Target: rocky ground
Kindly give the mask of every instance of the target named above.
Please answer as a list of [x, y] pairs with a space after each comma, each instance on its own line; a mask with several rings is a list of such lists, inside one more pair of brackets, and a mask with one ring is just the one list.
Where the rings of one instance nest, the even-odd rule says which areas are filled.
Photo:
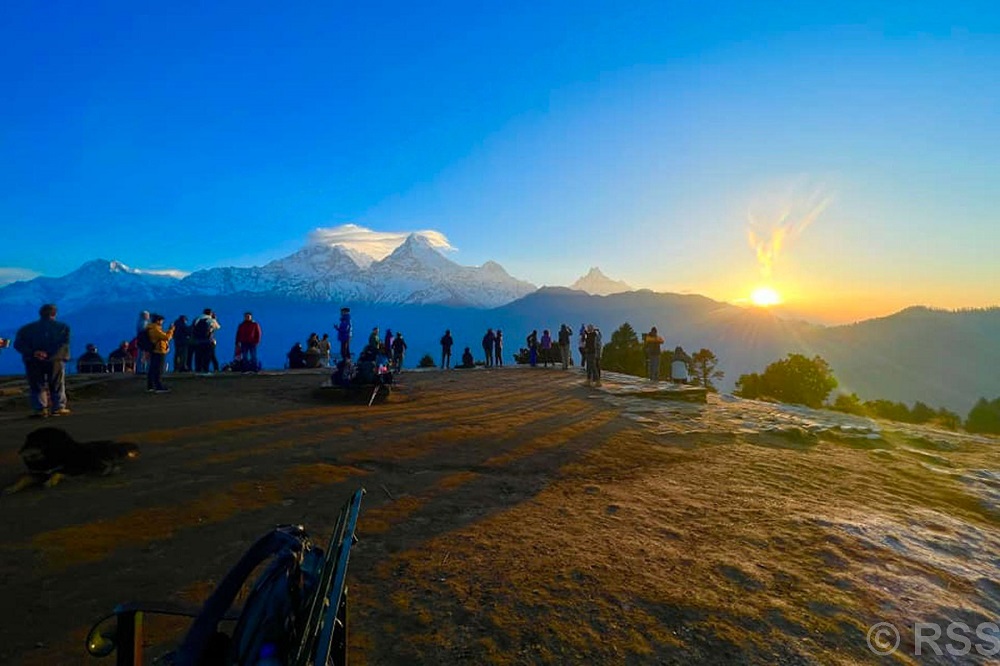
[[[90, 622], [128, 598], [200, 602], [251, 541], [278, 522], [304, 523], [317, 536], [331, 529], [337, 509], [355, 487], [367, 487], [351, 570], [351, 663], [388, 664], [731, 664], [989, 663], [989, 626], [965, 654], [963, 642], [945, 637], [915, 657], [913, 623], [963, 621], [973, 629], [1000, 616], [1000, 474], [994, 440], [711, 394], [704, 405], [653, 399], [643, 381], [607, 374], [602, 389], [585, 388], [577, 371], [507, 369], [406, 373], [389, 402], [372, 407], [344, 402], [316, 388], [323, 376], [309, 373], [179, 378], [168, 395], [148, 395], [140, 378], [121, 378], [73, 385], [73, 416], [45, 423], [64, 427], [80, 440], [113, 438], [138, 442], [144, 455], [115, 476], [76, 479], [0, 498], [5, 539], [0, 547], [1, 663], [84, 664], [83, 638]], [[23, 397], [0, 395], [0, 483], [11, 484], [21, 471], [16, 449], [36, 423], [25, 418]], [[869, 629], [881, 621], [899, 627], [900, 647], [889, 657], [877, 657], [869, 646]], [[154, 656], [175, 641], [185, 626], [173, 620], [149, 620], [146, 637]], [[875, 649], [888, 648], [884, 633], [871, 634]]]

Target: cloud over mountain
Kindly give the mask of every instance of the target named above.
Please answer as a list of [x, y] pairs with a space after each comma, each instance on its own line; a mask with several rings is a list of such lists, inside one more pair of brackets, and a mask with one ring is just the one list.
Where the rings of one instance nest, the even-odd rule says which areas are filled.
[[346, 224], [335, 227], [317, 228], [311, 232], [308, 240], [311, 245], [339, 246], [359, 252], [377, 260], [388, 256], [412, 235], [425, 239], [430, 246], [439, 251], [451, 251], [455, 250], [443, 233], [434, 230], [406, 231], [377, 231], [354, 224]]

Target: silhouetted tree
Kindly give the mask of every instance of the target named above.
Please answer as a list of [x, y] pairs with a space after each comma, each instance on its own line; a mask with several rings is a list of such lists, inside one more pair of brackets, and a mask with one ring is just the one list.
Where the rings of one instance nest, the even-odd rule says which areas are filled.
[[965, 426], [966, 430], [973, 433], [983, 433], [1000, 434], [1000, 396], [992, 401], [988, 401], [982, 397], [970, 411], [966, 419]]
[[642, 347], [635, 331], [627, 321], [612, 333], [610, 340], [605, 340], [601, 358], [601, 367], [606, 370], [641, 376], [645, 373], [645, 361]]
[[424, 368], [429, 368], [436, 367], [436, 363], [430, 354], [425, 354], [420, 360], [417, 367]]
[[801, 354], [789, 354], [786, 358], [770, 364], [761, 375], [742, 375], [737, 382], [736, 394], [747, 398], [768, 397], [784, 402], [800, 404], [816, 408], [821, 407], [829, 394], [838, 384], [828, 363], [818, 355], [811, 359]]
[[724, 372], [715, 368], [718, 364], [718, 359], [712, 351], [705, 348], [703, 348], [691, 356], [691, 360], [688, 364], [690, 374], [695, 383], [705, 387], [708, 391], [717, 392], [717, 387], [713, 384], [714, 380], [721, 380], [724, 376]]

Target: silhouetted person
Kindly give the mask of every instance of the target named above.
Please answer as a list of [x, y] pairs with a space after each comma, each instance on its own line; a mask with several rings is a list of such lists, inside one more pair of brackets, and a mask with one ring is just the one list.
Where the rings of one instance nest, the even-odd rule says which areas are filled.
[[449, 329], [447, 329], [440, 340], [440, 342], [442, 349], [442, 360], [441, 365], [442, 369], [447, 369], [450, 367], [451, 355], [451, 350], [454, 342]]
[[78, 358], [77, 363], [77, 372], [81, 374], [86, 374], [105, 373], [107, 369], [105, 362], [98, 352], [97, 347], [93, 344], [87, 344], [85, 353]]
[[40, 319], [21, 327], [16, 334], [13, 346], [22, 356], [29, 386], [29, 395], [34, 417], [57, 416], [69, 414], [66, 396], [64, 362], [69, 359], [70, 329], [66, 324], [56, 321], [57, 307], [52, 304], [45, 304], [39, 310]]
[[287, 356], [289, 369], [301, 369], [306, 367], [306, 360], [304, 351], [301, 343], [296, 342], [288, 353]]

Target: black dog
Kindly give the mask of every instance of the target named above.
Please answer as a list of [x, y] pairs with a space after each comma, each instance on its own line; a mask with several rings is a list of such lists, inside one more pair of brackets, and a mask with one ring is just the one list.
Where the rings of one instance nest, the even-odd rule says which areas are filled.
[[107, 475], [116, 472], [121, 462], [137, 458], [139, 454], [138, 447], [133, 443], [104, 440], [77, 443], [65, 430], [53, 427], [44, 427], [29, 433], [19, 452], [29, 472], [13, 486], [7, 489], [6, 493], [13, 493], [31, 485], [42, 484], [48, 487], [55, 485], [65, 476], [75, 476], [84, 474]]

